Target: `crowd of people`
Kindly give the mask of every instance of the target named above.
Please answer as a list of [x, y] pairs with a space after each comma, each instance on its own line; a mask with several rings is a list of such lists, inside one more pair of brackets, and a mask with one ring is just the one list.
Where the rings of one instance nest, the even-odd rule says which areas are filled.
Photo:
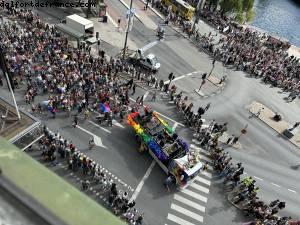
[[[198, 110], [195, 110], [192, 102], [189, 102], [188, 96], [183, 96], [183, 92], [176, 92], [176, 86], [173, 85], [170, 90], [170, 100], [175, 104], [177, 109], [183, 113], [186, 124], [189, 126], [195, 131], [194, 135], [197, 139], [202, 147], [207, 150], [212, 160], [216, 174], [217, 179], [223, 179], [224, 189], [229, 193], [228, 198], [232, 203], [240, 208], [244, 212], [246, 216], [250, 217], [255, 220], [243, 224], [246, 225], [285, 225], [300, 224], [300, 221], [295, 221], [290, 217], [282, 217], [278, 216], [279, 211], [285, 208], [285, 202], [276, 199], [268, 204], [260, 199], [257, 195], [259, 188], [256, 184], [256, 180], [249, 176], [245, 177], [244, 170], [242, 163], [233, 164], [233, 158], [228, 154], [230, 153], [224, 151], [224, 147], [219, 145], [219, 139], [227, 130], [228, 123], [220, 124], [213, 120], [207, 124], [202, 118], [203, 114], [209, 110], [211, 104], [209, 103], [204, 107], [199, 106]], [[239, 136], [231, 135], [224, 144], [227, 145], [233, 145], [237, 143], [239, 139]]]
[[219, 31], [223, 36], [218, 43], [212, 33], [202, 35], [195, 29], [193, 30], [192, 22], [186, 21], [170, 8], [156, 1], [156, 7], [165, 14], [166, 18], [165, 23], [168, 24], [170, 20], [173, 24], [181, 26], [184, 32], [194, 37], [197, 45], [214, 56], [214, 58], [222, 61], [224, 65], [234, 65], [237, 69], [248, 72], [252, 76], [261, 78], [265, 83], [269, 83], [273, 86], [282, 88], [283, 92], [289, 92], [288, 101], [291, 102], [300, 96], [300, 67], [299, 58], [288, 55], [287, 50], [291, 45], [287, 42], [283, 41], [273, 37], [265, 33], [260, 32], [251, 28], [245, 28], [236, 23], [234, 20], [223, 15], [218, 11], [211, 11], [207, 3], [201, 12], [200, 16]]
[[[70, 117], [72, 111], [76, 110], [73, 122], [75, 128], [78, 124], [78, 117], [82, 112], [87, 118], [92, 111], [99, 113], [96, 119], [100, 122], [106, 120], [112, 125], [112, 119], [118, 116], [122, 121], [129, 108], [129, 102], [130, 90], [135, 88], [132, 82], [122, 82], [117, 74], [121, 72], [132, 72], [144, 79], [145, 72], [114, 58], [109, 59], [103, 54], [96, 58], [91, 55], [88, 49], [72, 47], [67, 38], [57, 31], [54, 27], [42, 22], [38, 16], [33, 14], [32, 10], [10, 8], [6, 11], [9, 21], [0, 23], [0, 30], [1, 46], [5, 54], [8, 69], [15, 84], [20, 84], [25, 87], [24, 99], [27, 104], [31, 104], [33, 112], [49, 111], [55, 119], [57, 112], [66, 112]], [[44, 126], [44, 137], [40, 142], [43, 159], [55, 166], [60, 159], [65, 159], [70, 170], [77, 172], [81, 171], [86, 178], [82, 183], [82, 189], [87, 190], [92, 182], [96, 182], [100, 189], [107, 192], [110, 205], [115, 213], [131, 224], [142, 224], [143, 216], [134, 208], [135, 202], [129, 202], [128, 193], [117, 189], [116, 184], [104, 174], [100, 166], [77, 149], [74, 144], [69, 142], [58, 134], [54, 134]], [[35, 98], [39, 95], [48, 96], [46, 101], [35, 103]], [[89, 140], [89, 150], [95, 146], [94, 140]], [[92, 176], [92, 180], [87, 179]]]
[[[7, 61], [7, 65], [14, 82], [25, 84], [26, 88], [26, 92], [24, 98], [25, 102], [32, 105], [32, 112], [47, 110], [55, 117], [57, 112], [64, 111], [70, 115], [70, 112], [75, 109], [80, 113], [90, 114], [87, 112], [93, 110], [101, 112], [101, 107], [105, 105], [105, 110], [111, 113], [115, 116], [119, 114], [121, 119], [124, 117], [124, 113], [128, 110], [130, 91], [131, 87], [133, 95], [135, 91], [136, 85], [131, 82], [123, 83], [117, 75], [120, 72], [130, 73], [140, 79], [147, 80], [148, 84], [158, 83], [152, 74], [148, 74], [140, 68], [135, 67], [118, 59], [111, 58], [109, 59], [103, 54], [99, 57], [93, 57], [87, 49], [72, 47], [67, 38], [65, 37], [53, 27], [43, 22], [29, 10], [11, 8], [7, 13], [9, 18], [13, 18], [15, 22], [9, 21], [1, 24], [0, 31], [2, 45]], [[46, 101], [35, 103], [34, 100], [37, 95], [49, 95]]]
[[[132, 225], [141, 225], [143, 220], [143, 215], [138, 212], [135, 207], [135, 201], [129, 201], [129, 197], [128, 192], [120, 190], [112, 178], [107, 176], [103, 167], [87, 156], [79, 151], [73, 143], [64, 138], [58, 133], [53, 133], [44, 125], [43, 130], [44, 137], [39, 140], [39, 148], [44, 161], [49, 162], [54, 166], [60, 161], [67, 163], [69, 169], [76, 173], [81, 173], [84, 179], [82, 182], [82, 190], [86, 192], [92, 184], [94, 189], [99, 190], [103, 194], [107, 194], [109, 205], [112, 209], [114, 213], [122, 218]], [[92, 141], [88, 144], [92, 145]]]
[[294, 56], [289, 56], [287, 50], [290, 46], [290, 44], [272, 37], [264, 33], [259, 32], [250, 28], [245, 28], [224, 16], [218, 12], [211, 12], [205, 7], [201, 16], [211, 24], [216, 27], [223, 36], [217, 44], [214, 39], [210, 39], [209, 34], [206, 39], [211, 42], [210, 50], [216, 59], [218, 59], [222, 61], [224, 65], [234, 65], [237, 69], [248, 72], [250, 75], [261, 78], [265, 83], [269, 83], [273, 86], [281, 88], [285, 92], [290, 92], [289, 98], [291, 102], [298, 97], [300, 93], [300, 68], [299, 57], [298, 59]]

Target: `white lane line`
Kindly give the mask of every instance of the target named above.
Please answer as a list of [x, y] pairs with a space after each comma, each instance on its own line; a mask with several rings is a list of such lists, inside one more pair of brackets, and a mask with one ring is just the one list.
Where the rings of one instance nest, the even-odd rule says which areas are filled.
[[201, 173], [201, 174], [211, 179], [212, 177], [212, 173], [205, 171], [203, 171], [199, 173]]
[[194, 181], [190, 186], [191, 187], [195, 189], [203, 192], [207, 194], [209, 194], [209, 189], [204, 187], [200, 185], [195, 183]]
[[[119, 1], [128, 9], [130, 9], [130, 8], [127, 3], [126, 3], [122, 0]], [[135, 11], [134, 16], [136, 16], [141, 22], [140, 15], [139, 17]]]
[[[187, 74], [182, 75], [173, 79], [172, 82], [175, 81], [179, 80], [192, 75], [195, 73], [202, 72], [200, 71], [193, 71], [195, 72], [191, 72]], [[168, 80], [163, 83], [166, 84], [167, 84], [171, 81]]]
[[[160, 113], [156, 111], [155, 110], [156, 113], [165, 118], [169, 120], [174, 123], [178, 123], [178, 125], [185, 127], [185, 125], [183, 125], [183, 124], [176, 121]], [[132, 98], [130, 98], [131, 101], [136, 102], [136, 100]]]
[[180, 225], [196, 225], [194, 224], [189, 222], [181, 218], [169, 213], [167, 217], [167, 219], [172, 221]]
[[90, 135], [93, 136], [94, 141], [95, 145], [99, 146], [103, 148], [106, 148], [107, 150], [107, 147], [103, 145], [102, 140], [101, 138], [87, 130], [83, 128], [78, 125], [76, 126], [79, 130], [80, 129]]
[[190, 190], [186, 189], [182, 189], [184, 190], [179, 191], [190, 196], [196, 199], [204, 202], [207, 203], [207, 198]]
[[[186, 77], [186, 75], [182, 75], [178, 77], [177, 77], [172, 80], [172, 82], [179, 80], [185, 77]], [[168, 80], [163, 83], [166, 84], [170, 83], [170, 80]]]
[[143, 99], [145, 102], [145, 100], [149, 94], [149, 91], [147, 91], [144, 95]]
[[118, 27], [118, 25], [117, 24], [107, 12], [106, 13], [106, 14], [108, 18], [117, 29]]
[[195, 180], [205, 184], [209, 186], [211, 185], [211, 182], [210, 181], [203, 178], [199, 176], [197, 176]]
[[184, 215], [194, 219], [200, 222], [203, 222], [203, 217], [199, 215], [184, 208], [172, 203], [171, 205], [171, 209], [175, 210], [180, 213]]
[[274, 183], [270, 183], [273, 185], [277, 187], [281, 187], [280, 186]]
[[291, 189], [288, 189], [290, 192], [297, 193], [297, 192]]
[[108, 133], [111, 134], [111, 131], [107, 130], [109, 129], [104, 128], [97, 124], [92, 121], [89, 120], [88, 122], [99, 128]]
[[142, 188], [144, 184], [146, 179], [148, 178], [154, 167], [156, 163], [154, 159], [144, 175], [142, 179], [138, 185], [131, 198], [129, 202], [130, 202], [134, 200], [136, 200], [136, 199]]
[[205, 212], [205, 207], [197, 203], [183, 197], [177, 194], [175, 194], [174, 197], [174, 199], [182, 203], [187, 205], [188, 206], [192, 207], [202, 212]]
[[174, 131], [175, 131], [178, 125], [178, 124], [179, 123], [175, 122], [172, 128], [173, 130]]
[[123, 125], [114, 119], [112, 121], [113, 125], [117, 126], [121, 128], [125, 128]]
[[258, 180], [262, 181], [264, 180], [258, 177], [254, 176], [253, 177]]
[[165, 118], [169, 120], [174, 123], [179, 123], [177, 124], [183, 127], [185, 127], [185, 125], [183, 125], [183, 124], [176, 121], [160, 113], [156, 111], [155, 110], [156, 113]]

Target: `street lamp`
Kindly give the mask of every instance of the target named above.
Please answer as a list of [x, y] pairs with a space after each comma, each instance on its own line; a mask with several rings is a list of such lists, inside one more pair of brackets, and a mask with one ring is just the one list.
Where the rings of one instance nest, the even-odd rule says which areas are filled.
[[125, 59], [126, 50], [127, 44], [128, 34], [130, 30], [131, 18], [133, 16], [132, 9], [133, 0], [131, 0], [130, 3], [129, 15], [127, 29], [126, 29], [125, 44], [124, 42], [123, 57], [122, 57], [124, 61]]

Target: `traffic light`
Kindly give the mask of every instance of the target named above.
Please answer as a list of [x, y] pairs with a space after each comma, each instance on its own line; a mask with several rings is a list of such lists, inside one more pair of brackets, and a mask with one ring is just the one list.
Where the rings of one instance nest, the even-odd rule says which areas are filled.
[[99, 32], [96, 32], [96, 38], [98, 41], [99, 37]]

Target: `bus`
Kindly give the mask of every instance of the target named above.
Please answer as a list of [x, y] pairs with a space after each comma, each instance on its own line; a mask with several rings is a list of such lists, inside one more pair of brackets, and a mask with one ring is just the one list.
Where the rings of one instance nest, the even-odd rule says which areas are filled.
[[162, 0], [162, 4], [168, 7], [172, 6], [172, 11], [179, 15], [180, 16], [187, 20], [191, 20], [193, 17], [195, 13], [195, 8], [190, 5], [186, 2], [182, 0]]

